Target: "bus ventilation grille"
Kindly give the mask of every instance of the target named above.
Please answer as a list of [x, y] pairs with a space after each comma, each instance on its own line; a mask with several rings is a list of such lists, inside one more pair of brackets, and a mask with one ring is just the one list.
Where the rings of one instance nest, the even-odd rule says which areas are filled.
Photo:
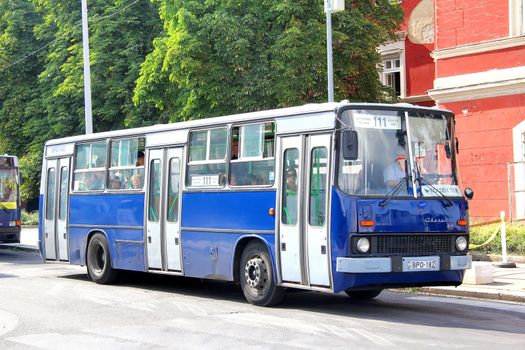
[[424, 254], [447, 253], [455, 253], [454, 242], [456, 237], [448, 235], [405, 235], [401, 236], [377, 236], [377, 254]]

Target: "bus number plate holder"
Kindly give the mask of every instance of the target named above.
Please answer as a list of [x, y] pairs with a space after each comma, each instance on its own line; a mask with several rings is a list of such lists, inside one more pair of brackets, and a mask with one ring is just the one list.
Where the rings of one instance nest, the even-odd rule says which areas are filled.
[[407, 257], [403, 258], [403, 272], [422, 271], [438, 271], [440, 268], [440, 260], [439, 256], [433, 256], [429, 257]]

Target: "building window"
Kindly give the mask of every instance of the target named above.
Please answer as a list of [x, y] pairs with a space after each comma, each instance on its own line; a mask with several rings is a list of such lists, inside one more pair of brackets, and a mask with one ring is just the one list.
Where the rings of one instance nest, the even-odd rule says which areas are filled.
[[524, 160], [525, 160], [525, 133], [522, 133], [521, 138], [521, 159]]
[[392, 88], [398, 97], [403, 98], [407, 96], [405, 80], [406, 78], [405, 51], [405, 41], [401, 34], [398, 36], [399, 40], [388, 43], [379, 47], [378, 50], [382, 57], [382, 61], [378, 69], [380, 73], [379, 76], [381, 83]]
[[383, 60], [382, 83], [387, 86], [391, 87], [395, 92], [397, 96], [402, 96], [401, 85], [401, 60], [398, 54], [398, 56], [384, 58]]

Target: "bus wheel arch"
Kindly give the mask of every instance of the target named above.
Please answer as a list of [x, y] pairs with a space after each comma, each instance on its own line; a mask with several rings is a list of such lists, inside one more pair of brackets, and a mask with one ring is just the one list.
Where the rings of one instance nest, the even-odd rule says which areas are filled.
[[236, 276], [239, 280], [243, 294], [250, 303], [259, 306], [271, 306], [279, 304], [283, 299], [285, 294], [284, 289], [276, 284], [275, 274], [272, 260], [268, 249], [265, 243], [259, 239], [252, 239], [247, 241], [243, 249], [237, 264], [238, 268]]
[[94, 231], [89, 233], [86, 248], [86, 262], [88, 277], [97, 284], [110, 284], [115, 282], [118, 277], [118, 271], [112, 267], [112, 261], [107, 237], [102, 231]]

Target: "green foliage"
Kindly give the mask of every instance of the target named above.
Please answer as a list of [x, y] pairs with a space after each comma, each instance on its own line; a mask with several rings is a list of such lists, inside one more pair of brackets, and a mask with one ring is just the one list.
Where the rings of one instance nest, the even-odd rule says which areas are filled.
[[24, 210], [22, 210], [21, 217], [22, 225], [38, 225], [39, 223], [39, 213], [38, 211], [32, 212], [29, 213]]
[[[164, 30], [154, 43], [155, 49], [146, 59], [142, 67], [134, 98], [138, 104], [152, 103], [173, 121], [195, 119], [224, 114], [326, 101], [326, 27], [322, 1], [306, 0], [284, 0], [279, 2], [264, 0], [222, 0], [190, 1], [156, 0], [160, 7], [160, 15], [164, 23]], [[377, 75], [377, 66], [380, 58], [376, 48], [392, 38], [402, 19], [403, 14], [400, 6], [388, 0], [355, 0], [347, 2], [347, 11], [333, 15], [334, 78], [336, 99], [349, 99], [369, 102], [393, 100], [391, 92], [380, 84]]]
[[[143, 126], [161, 122], [185, 120], [286, 106], [326, 101], [326, 29], [322, 0], [149, 0], [89, 0], [89, 20], [93, 126], [95, 131]], [[83, 134], [84, 128], [83, 59], [80, 1], [46, 0], [0, 0], [0, 153], [16, 154], [19, 158], [23, 175], [22, 198], [28, 200], [38, 196], [43, 146], [48, 139]], [[376, 68], [380, 58], [375, 48], [393, 36], [404, 15], [399, 5], [389, 0], [354, 0], [346, 2], [347, 11], [333, 15], [334, 76], [336, 99], [349, 99], [370, 102], [392, 100], [392, 94], [379, 83]]]
[[[84, 133], [83, 57], [80, 1], [42, 0], [0, 0], [0, 152], [19, 156], [24, 181], [22, 185], [22, 200], [28, 200], [38, 196], [43, 146], [48, 139], [75, 135]], [[147, 1], [130, 2], [122, 0], [89, 0], [89, 17], [93, 123], [94, 132], [153, 124], [159, 121], [159, 113], [150, 105], [135, 106], [132, 99], [135, 82], [139, 76], [140, 65], [153, 47], [153, 40], [162, 29], [157, 6]], [[32, 51], [36, 54], [23, 58]]]
[[[525, 255], [525, 227], [523, 224], [513, 223], [506, 225], [507, 247], [507, 253], [510, 255]], [[470, 244], [473, 245], [481, 244], [488, 240], [492, 234], [502, 224], [498, 223], [495, 224], [471, 227], [470, 232]], [[486, 245], [472, 250], [470, 251], [491, 254], [501, 254], [501, 230], [492, 241]]]

